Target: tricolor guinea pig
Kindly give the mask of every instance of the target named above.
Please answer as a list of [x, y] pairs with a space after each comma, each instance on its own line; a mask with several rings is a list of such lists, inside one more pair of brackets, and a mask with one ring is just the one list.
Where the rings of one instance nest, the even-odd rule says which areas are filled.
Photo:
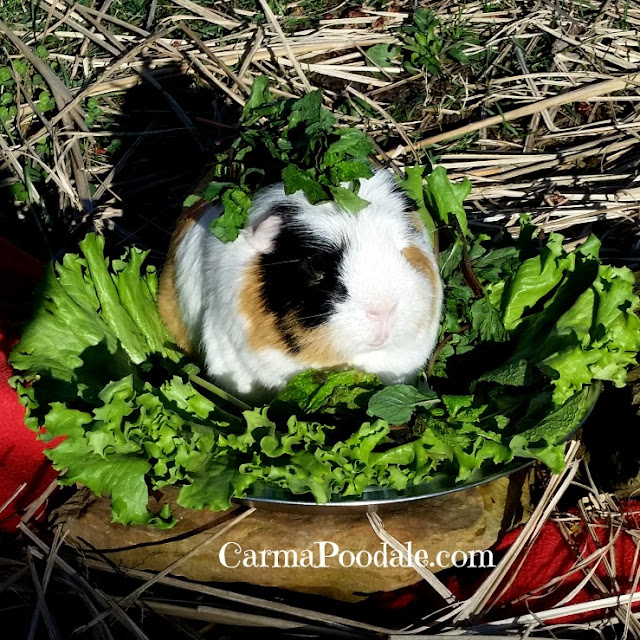
[[273, 185], [255, 195], [246, 227], [235, 241], [223, 244], [209, 230], [210, 222], [222, 213], [221, 206], [208, 206], [197, 219], [184, 218], [175, 230], [169, 257], [162, 274], [158, 299], [160, 313], [180, 346], [189, 352], [200, 353], [210, 378], [231, 393], [249, 400], [263, 399], [283, 387], [292, 376], [306, 369], [355, 368], [376, 374], [384, 384], [411, 382], [425, 366], [437, 339], [442, 299], [442, 286], [434, 253], [425, 229], [390, 173], [380, 170], [369, 180], [362, 180], [358, 195], [371, 203], [356, 214], [343, 211], [333, 202], [311, 205], [301, 191], [286, 196], [282, 183]]

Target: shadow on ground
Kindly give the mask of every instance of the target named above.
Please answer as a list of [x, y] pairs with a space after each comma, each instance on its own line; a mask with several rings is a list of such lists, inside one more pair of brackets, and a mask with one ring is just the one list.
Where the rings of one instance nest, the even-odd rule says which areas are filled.
[[[58, 191], [52, 182], [38, 189], [44, 196], [45, 208], [31, 207], [15, 201], [9, 184], [12, 173], [8, 171], [0, 177], [0, 227], [2, 235], [27, 251], [44, 260], [75, 250], [77, 243], [103, 214], [105, 205], [122, 212], [122, 216], [110, 217], [104, 232], [111, 238], [107, 245], [114, 254], [119, 254], [125, 245], [133, 243], [151, 250], [150, 261], [158, 263], [162, 262], [172, 229], [185, 197], [192, 192], [214, 159], [217, 150], [234, 136], [239, 110], [227, 106], [221, 94], [194, 82], [193, 77], [184, 73], [177, 66], [163, 69], [161, 74], [154, 74], [157, 87], [145, 81], [126, 92], [123, 98], [114, 100], [120, 112], [111, 128], [120, 146], [111, 158], [115, 170], [105, 189], [100, 187], [100, 180], [107, 179], [107, 172], [89, 181], [104, 192], [95, 200], [93, 216], [73, 226], [68, 221], [80, 219], [76, 211], [60, 211]], [[97, 137], [86, 143], [92, 146], [84, 154], [104, 154], [103, 146], [113, 142], [111, 138]]]

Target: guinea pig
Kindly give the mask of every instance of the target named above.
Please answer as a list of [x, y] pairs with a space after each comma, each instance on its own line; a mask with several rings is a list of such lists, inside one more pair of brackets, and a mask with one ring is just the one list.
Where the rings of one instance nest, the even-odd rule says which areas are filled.
[[442, 303], [442, 286], [435, 257], [425, 229], [391, 174], [381, 169], [371, 179], [361, 180], [359, 196], [371, 203], [355, 214], [342, 211], [334, 201], [311, 206], [301, 191], [286, 196], [282, 183], [265, 188], [255, 196], [245, 228], [234, 242], [222, 243], [209, 231], [210, 223], [223, 212], [221, 206], [204, 206], [199, 218], [187, 215], [177, 226], [159, 287], [158, 306], [162, 317], [179, 345], [189, 352], [201, 354], [209, 377], [229, 392], [247, 400], [265, 399], [280, 390], [292, 376], [306, 369], [354, 368], [376, 374], [384, 384], [413, 382], [432, 354], [437, 337]]

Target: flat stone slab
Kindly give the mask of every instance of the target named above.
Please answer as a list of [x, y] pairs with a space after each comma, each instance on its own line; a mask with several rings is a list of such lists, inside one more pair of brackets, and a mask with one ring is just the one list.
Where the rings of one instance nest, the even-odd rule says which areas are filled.
[[[338, 515], [332, 514], [308, 515], [256, 510], [218, 537], [210, 539], [243, 510], [236, 509], [218, 513], [186, 509], [176, 505], [177, 490], [168, 487], [160, 501], [168, 501], [178, 524], [165, 532], [149, 526], [126, 526], [111, 522], [111, 507], [109, 499], [96, 497], [86, 489], [80, 490], [54, 514], [56, 524], [61, 523], [69, 542], [86, 553], [88, 544], [102, 551], [113, 563], [130, 568], [161, 571], [206, 541], [199, 549], [171, 572], [195, 581], [212, 582], [242, 582], [323, 595], [341, 600], [356, 601], [373, 592], [394, 590], [418, 582], [422, 577], [391, 546], [383, 544], [365, 514]], [[526, 474], [520, 473], [477, 487], [430, 499], [398, 509], [379, 513], [386, 531], [403, 544], [410, 544], [413, 552], [433, 573], [449, 567], [476, 552], [488, 549], [497, 539], [500, 532], [521, 521], [528, 507], [528, 486], [525, 481]], [[482, 559], [474, 554], [476, 564]]]

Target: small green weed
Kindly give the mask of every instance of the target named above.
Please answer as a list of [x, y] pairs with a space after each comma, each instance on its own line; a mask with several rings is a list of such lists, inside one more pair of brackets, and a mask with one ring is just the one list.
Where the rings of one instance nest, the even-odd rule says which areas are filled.
[[103, 110], [99, 107], [97, 98], [89, 98], [86, 103], [86, 116], [85, 121], [87, 126], [91, 127], [95, 123], [97, 118], [103, 114]]
[[463, 51], [468, 44], [478, 44], [473, 30], [459, 19], [451, 22], [443, 22], [431, 10], [419, 9], [412, 14], [411, 20], [400, 28], [403, 44], [394, 47], [384, 44], [375, 45], [367, 50], [367, 55], [377, 66], [384, 67], [397, 61], [401, 63], [404, 69], [411, 74], [425, 71], [433, 75], [441, 74], [446, 67], [456, 62], [465, 66], [472, 64], [473, 60]]

